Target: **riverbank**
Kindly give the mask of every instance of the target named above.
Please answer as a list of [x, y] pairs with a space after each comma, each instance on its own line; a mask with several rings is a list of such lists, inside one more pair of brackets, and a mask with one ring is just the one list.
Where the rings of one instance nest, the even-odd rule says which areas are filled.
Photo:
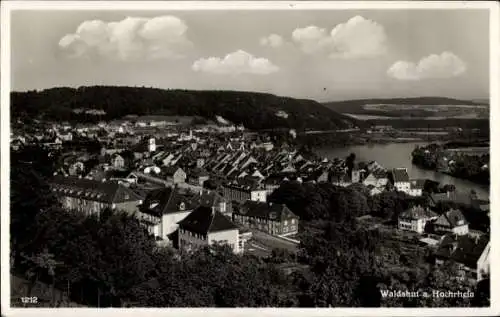
[[474, 189], [480, 198], [485, 199], [489, 199], [489, 185], [475, 183], [469, 180], [459, 178], [433, 170], [426, 169], [413, 164], [411, 154], [416, 146], [424, 146], [431, 143], [422, 141], [420, 142], [389, 143], [383, 144], [371, 144], [338, 146], [325, 146], [312, 148], [314, 152], [318, 157], [331, 159], [336, 158], [345, 158], [353, 152], [356, 156], [356, 161], [363, 161], [365, 162], [376, 161], [386, 169], [401, 167], [407, 168], [408, 174], [411, 179], [430, 179], [443, 185], [448, 184], [455, 186], [456, 190], [462, 192], [469, 192]]
[[[475, 183], [489, 186], [490, 182], [490, 176], [489, 161], [490, 163], [489, 147], [480, 147], [475, 144], [452, 143], [440, 144], [433, 143], [423, 146], [416, 146], [412, 153], [412, 163], [422, 168], [431, 169], [454, 177], [468, 180]], [[471, 145], [475, 147], [465, 147]]]

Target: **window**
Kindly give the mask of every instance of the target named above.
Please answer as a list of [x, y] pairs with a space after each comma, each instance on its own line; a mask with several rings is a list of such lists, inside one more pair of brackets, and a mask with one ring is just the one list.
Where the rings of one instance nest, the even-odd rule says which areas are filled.
[[295, 224], [295, 219], [291, 219], [291, 224]]
[[288, 221], [286, 219], [284, 222], [285, 227], [287, 224], [288, 226]]

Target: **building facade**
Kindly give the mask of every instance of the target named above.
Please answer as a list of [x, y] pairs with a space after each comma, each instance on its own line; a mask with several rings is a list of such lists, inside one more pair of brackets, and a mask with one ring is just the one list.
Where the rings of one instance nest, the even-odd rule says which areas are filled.
[[246, 201], [242, 206], [233, 209], [233, 221], [247, 228], [260, 230], [272, 235], [283, 236], [296, 234], [298, 231], [299, 218], [283, 204], [277, 204], [255, 201]]
[[240, 250], [239, 237], [240, 236], [238, 227], [235, 225], [226, 217], [219, 212], [207, 207], [199, 207], [186, 217], [186, 218], [179, 222], [178, 244], [180, 249], [185, 252], [192, 252], [200, 248], [216, 244], [229, 246], [234, 253], [239, 253], [244, 250]]
[[95, 214], [99, 215], [105, 209], [125, 211], [130, 214], [135, 214], [143, 200], [143, 197], [141, 197], [133, 191], [117, 182], [102, 182], [88, 179], [73, 177], [67, 177], [57, 176], [49, 182], [52, 190], [62, 204], [64, 208], [81, 212], [89, 216]]

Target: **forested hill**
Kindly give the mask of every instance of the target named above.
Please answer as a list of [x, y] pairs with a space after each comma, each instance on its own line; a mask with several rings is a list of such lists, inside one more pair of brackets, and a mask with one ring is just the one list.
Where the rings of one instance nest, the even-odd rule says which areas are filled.
[[266, 129], [279, 127], [301, 129], [330, 129], [349, 128], [355, 126], [355, 120], [340, 114], [315, 101], [281, 97], [270, 94], [249, 92], [221, 91], [168, 90], [149, 88], [101, 86], [69, 88], [52, 88], [41, 91], [15, 92], [11, 94], [12, 116], [33, 118], [42, 116], [46, 118], [66, 121], [96, 120], [95, 116], [79, 113], [75, 113], [75, 109], [92, 109], [101, 110], [107, 113], [98, 119], [116, 119], [130, 114], [145, 115], [176, 115], [199, 116], [211, 119], [218, 115], [236, 124], [242, 123], [245, 127], [252, 129]]
[[487, 105], [488, 101], [481, 101], [461, 100], [443, 97], [415, 97], [413, 98], [401, 98], [379, 99], [365, 99], [341, 101], [328, 102], [322, 103], [327, 107], [338, 112], [343, 113], [350, 112], [354, 109], [360, 108], [365, 105], [370, 104], [404, 105]]

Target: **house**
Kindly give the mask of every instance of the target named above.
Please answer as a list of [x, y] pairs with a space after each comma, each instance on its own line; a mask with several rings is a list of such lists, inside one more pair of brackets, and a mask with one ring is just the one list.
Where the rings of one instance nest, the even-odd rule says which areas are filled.
[[280, 236], [296, 234], [298, 231], [298, 223], [299, 219], [285, 204], [277, 204], [247, 200], [244, 204], [233, 210], [233, 221], [249, 228], [260, 230], [272, 235], [276, 235]]
[[468, 223], [465, 218], [461, 211], [457, 209], [451, 209], [440, 216], [439, 216], [433, 224], [435, 232], [451, 232], [460, 235], [464, 235], [468, 234], [469, 229], [468, 227]]
[[223, 215], [231, 217], [232, 212], [232, 208], [231, 203], [227, 201], [224, 197], [217, 192], [212, 190], [202, 189], [197, 196], [192, 199], [200, 206], [203, 206], [212, 208], [223, 214]]
[[116, 153], [114, 155], [113, 153], [111, 160], [111, 164], [114, 168], [119, 169], [121, 169], [125, 167], [125, 162], [124, 158], [120, 155]]
[[487, 277], [490, 273], [490, 264], [491, 244], [488, 236], [475, 236], [446, 234], [440, 241], [436, 254], [436, 264], [441, 265], [446, 261], [452, 261], [458, 264], [462, 274], [474, 280], [479, 281]]
[[271, 195], [276, 189], [280, 187], [280, 186], [283, 181], [283, 177], [279, 175], [272, 175], [263, 180], [264, 189], [266, 190], [267, 196]]
[[259, 186], [255, 185], [249, 185], [251, 184], [246, 185], [235, 183], [227, 183], [223, 185], [223, 196], [229, 201], [245, 202], [246, 200], [259, 201], [265, 202], [267, 198], [267, 191]]
[[411, 185], [408, 174], [406, 168], [396, 168], [391, 171], [392, 181], [394, 186], [397, 191], [405, 192], [405, 193], [409, 194], [411, 186]]
[[201, 168], [195, 168], [189, 172], [188, 178], [188, 182], [195, 185], [203, 186], [203, 183], [209, 179], [210, 179], [210, 177], [209, 173], [205, 170]]
[[423, 179], [418, 179], [416, 180], [411, 180], [410, 183], [410, 190], [408, 194], [415, 197], [418, 196], [422, 196], [425, 184], [426, 181]]
[[174, 187], [167, 187], [154, 190], [148, 193], [143, 204], [139, 207], [140, 214], [139, 218], [144, 221], [150, 233], [165, 241], [170, 241], [171, 236], [178, 228], [177, 223], [183, 219], [199, 205], [192, 197], [182, 194], [178, 188]]
[[173, 166], [170, 166], [163, 169], [163, 174], [166, 178], [167, 181], [173, 184], [185, 183], [186, 179], [186, 174], [181, 168]]
[[419, 233], [424, 233], [425, 226], [429, 221], [437, 219], [438, 215], [432, 211], [427, 208], [424, 208], [420, 206], [415, 206], [401, 213], [398, 217], [398, 229], [403, 230], [413, 231]]
[[121, 210], [133, 214], [138, 210], [138, 206], [142, 203], [143, 198], [128, 188], [116, 182], [97, 181], [83, 178], [56, 176], [49, 182], [51, 189], [66, 209], [75, 210], [82, 212], [87, 215], [97, 214], [98, 216], [104, 209]]
[[444, 193], [434, 193], [430, 195], [431, 199], [431, 203], [434, 205], [438, 204], [440, 202], [451, 202], [459, 204], [472, 205], [474, 204], [474, 201], [478, 198], [473, 193], [469, 193], [454, 191], [448, 191]]
[[371, 185], [378, 188], [386, 186], [388, 182], [387, 173], [387, 172], [383, 170], [375, 170], [377, 171], [369, 172], [368, 174], [364, 180], [363, 179], [363, 183], [366, 187], [367, 186]]
[[189, 252], [194, 251], [199, 248], [215, 244], [223, 244], [227, 245], [232, 249], [234, 253], [240, 253], [239, 242], [239, 228], [221, 213], [208, 207], [200, 206], [178, 223], [179, 228], [178, 235], [178, 241], [179, 249]]

